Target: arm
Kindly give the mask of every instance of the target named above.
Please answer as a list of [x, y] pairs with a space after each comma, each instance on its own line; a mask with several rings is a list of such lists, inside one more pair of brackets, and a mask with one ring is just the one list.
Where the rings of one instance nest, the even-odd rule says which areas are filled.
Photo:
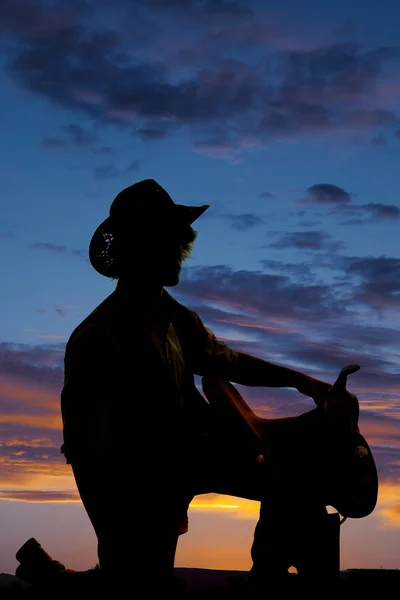
[[72, 335], [67, 345], [64, 360], [64, 383], [61, 393], [61, 411], [64, 443], [61, 450], [65, 455], [67, 462], [91, 456], [98, 456], [105, 452], [109, 441], [110, 401], [115, 394], [112, 378], [113, 368], [113, 358], [110, 354], [111, 343], [107, 336], [98, 329], [93, 326]]
[[257, 357], [231, 349], [224, 343], [217, 339], [211, 330], [206, 328], [197, 314], [193, 313], [195, 317], [196, 327], [195, 340], [196, 374], [200, 375], [211, 374], [220, 376], [242, 385], [253, 387], [285, 387], [297, 389], [301, 393], [313, 398], [317, 404], [323, 401], [331, 385], [293, 369], [275, 364]]

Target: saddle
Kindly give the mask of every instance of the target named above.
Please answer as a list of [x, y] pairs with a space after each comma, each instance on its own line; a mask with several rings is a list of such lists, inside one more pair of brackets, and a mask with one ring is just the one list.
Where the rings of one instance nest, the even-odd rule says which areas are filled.
[[[359, 370], [359, 365], [348, 365], [342, 369], [337, 379], [329, 391], [324, 405], [310, 412], [322, 411], [321, 418], [315, 420], [315, 427], [323, 427], [329, 441], [329, 451], [324, 448], [314, 450], [326, 454], [326, 462], [324, 457], [324, 476], [328, 483], [327, 488], [326, 506], [331, 506], [344, 518], [361, 519], [372, 513], [377, 503], [378, 487], [378, 476], [374, 457], [366, 439], [359, 430], [359, 402], [357, 396], [346, 389], [347, 376]], [[300, 418], [267, 419], [257, 416], [236, 388], [226, 379], [216, 376], [203, 376], [202, 381], [203, 391], [210, 405], [218, 411], [220, 421], [227, 431], [233, 432], [234, 439], [243, 444], [244, 451], [253, 455], [253, 459], [262, 464], [267, 459], [270, 448], [269, 433], [279, 428], [279, 436], [289, 439], [303, 426]]]

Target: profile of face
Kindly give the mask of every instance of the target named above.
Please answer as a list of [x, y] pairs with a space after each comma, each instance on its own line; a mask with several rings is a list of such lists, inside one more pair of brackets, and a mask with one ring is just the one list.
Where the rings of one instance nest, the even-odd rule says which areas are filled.
[[182, 264], [190, 255], [192, 250], [193, 244], [197, 236], [197, 231], [195, 231], [189, 223], [177, 223], [166, 227], [160, 236], [159, 241], [160, 242], [158, 256], [155, 256], [154, 270], [159, 272], [160, 282], [164, 287], [175, 286], [179, 283], [181, 274]]
[[[164, 287], [175, 286], [179, 283], [183, 262], [190, 256], [197, 233], [188, 222], [175, 222], [154, 223], [144, 236], [142, 231], [140, 238], [140, 244], [125, 243], [121, 241], [118, 245], [119, 262], [121, 269], [121, 275], [136, 278], [140, 281], [147, 281]], [[137, 243], [140, 235], [134, 236]]]

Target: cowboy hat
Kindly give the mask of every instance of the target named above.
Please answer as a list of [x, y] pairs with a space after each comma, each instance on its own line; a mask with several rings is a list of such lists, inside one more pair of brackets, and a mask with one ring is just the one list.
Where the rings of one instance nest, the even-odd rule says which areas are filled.
[[109, 216], [97, 228], [92, 237], [89, 247], [89, 260], [95, 270], [104, 276], [111, 277], [115, 276], [115, 259], [111, 250], [112, 243], [119, 231], [134, 219], [163, 222], [179, 221], [192, 224], [210, 205], [194, 206], [189, 206], [175, 203], [165, 189], [153, 179], [144, 179], [122, 190], [115, 198], [110, 207]]

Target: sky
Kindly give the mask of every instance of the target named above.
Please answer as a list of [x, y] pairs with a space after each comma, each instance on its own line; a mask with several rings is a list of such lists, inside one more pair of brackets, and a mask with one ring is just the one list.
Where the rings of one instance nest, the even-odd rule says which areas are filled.
[[[95, 272], [87, 258], [91, 235], [108, 213], [111, 202], [121, 189], [144, 178], [155, 178], [178, 203], [211, 205], [195, 225], [199, 235], [178, 286], [167, 291], [198, 314], [219, 338], [235, 348], [333, 383], [342, 367], [356, 362], [362, 368], [348, 380], [348, 389], [360, 398], [360, 428], [370, 445], [378, 468], [379, 492], [376, 510], [364, 519], [349, 519], [341, 525], [341, 568], [400, 568], [400, 272], [399, 243], [400, 207], [400, 48], [398, 44], [399, 5], [391, 0], [361, 2], [183, 0], [2, 0], [0, 7], [0, 120], [1, 124], [0, 267], [0, 517], [1, 523], [0, 572], [15, 572], [15, 552], [30, 537], [35, 537], [53, 557], [80, 571], [96, 565], [96, 538], [80, 501], [70, 468], [61, 454], [60, 392], [63, 380], [63, 358], [66, 341], [79, 322], [113, 291], [116, 284]], [[175, 566], [220, 569], [250, 569], [250, 546], [260, 505], [235, 497], [207, 495], [195, 498], [189, 510], [189, 532], [180, 538]], [[240, 388], [244, 397], [259, 416], [276, 417], [300, 414], [314, 408], [313, 401], [290, 388]], [[134, 493], [128, 472], [116, 494]]]

